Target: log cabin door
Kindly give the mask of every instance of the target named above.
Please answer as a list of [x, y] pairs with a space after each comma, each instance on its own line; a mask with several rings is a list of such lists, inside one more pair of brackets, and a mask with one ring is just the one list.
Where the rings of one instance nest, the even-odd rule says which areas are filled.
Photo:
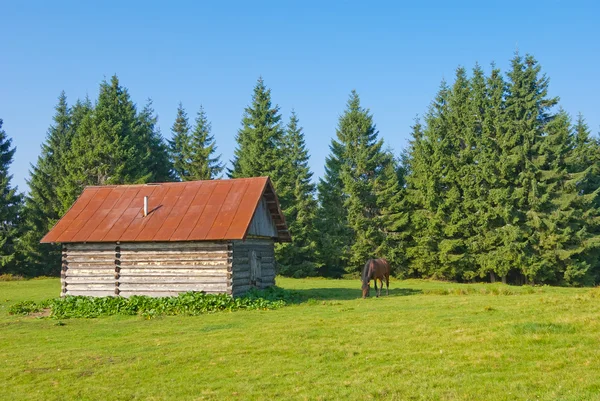
[[254, 250], [249, 251], [250, 271], [250, 285], [254, 287], [259, 288], [261, 281], [261, 261], [259, 257], [258, 258]]

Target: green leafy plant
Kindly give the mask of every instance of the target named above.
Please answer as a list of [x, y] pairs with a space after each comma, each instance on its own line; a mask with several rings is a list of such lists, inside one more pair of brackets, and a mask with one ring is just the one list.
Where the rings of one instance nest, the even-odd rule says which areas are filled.
[[9, 309], [9, 314], [14, 315], [27, 315], [39, 312], [48, 307], [48, 301], [37, 302], [31, 301], [23, 301], [13, 305]]
[[201, 292], [187, 292], [174, 297], [166, 297], [156, 298], [145, 296], [133, 296], [129, 298], [117, 297], [102, 297], [70, 296], [38, 302], [30, 301], [23, 301], [13, 305], [9, 309], [9, 313], [13, 315], [27, 315], [40, 312], [46, 309], [50, 310], [50, 317], [59, 319], [76, 318], [94, 318], [103, 316], [122, 315], [139, 315], [147, 319], [165, 315], [183, 315], [192, 316], [223, 311], [234, 311], [242, 309], [255, 310], [277, 309], [287, 304], [286, 300], [290, 300], [294, 297], [279, 287], [265, 290], [252, 290], [246, 297], [234, 298], [226, 294], [208, 294]]

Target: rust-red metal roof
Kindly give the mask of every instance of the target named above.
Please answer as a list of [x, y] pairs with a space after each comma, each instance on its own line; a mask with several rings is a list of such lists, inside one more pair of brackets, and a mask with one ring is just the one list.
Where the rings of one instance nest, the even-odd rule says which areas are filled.
[[[188, 241], [245, 239], [255, 211], [262, 196], [266, 197], [270, 212], [277, 229], [279, 241], [290, 241], [290, 236], [273, 187], [268, 177], [152, 184], [87, 187], [68, 211], [41, 241], [42, 243], [103, 242]], [[143, 212], [144, 197], [148, 196], [148, 215], [144, 217]]]

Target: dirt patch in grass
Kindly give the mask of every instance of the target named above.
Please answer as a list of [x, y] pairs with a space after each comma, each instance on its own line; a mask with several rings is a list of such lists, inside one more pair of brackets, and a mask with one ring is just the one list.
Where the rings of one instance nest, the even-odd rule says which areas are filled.
[[45, 308], [39, 311], [35, 312], [34, 312], [28, 315], [28, 316], [36, 318], [47, 317], [49, 317], [51, 313], [51, 309], [49, 308]]

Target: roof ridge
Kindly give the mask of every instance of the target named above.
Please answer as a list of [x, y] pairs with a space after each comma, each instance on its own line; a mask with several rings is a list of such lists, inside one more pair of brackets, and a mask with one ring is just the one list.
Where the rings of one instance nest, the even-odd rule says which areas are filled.
[[271, 178], [268, 176], [259, 176], [257, 177], [226, 178], [218, 179], [201, 180], [179, 181], [155, 182], [144, 183], [140, 184], [119, 184], [97, 185], [88, 185], [84, 187], [84, 189], [93, 188], [107, 188], [126, 187], [147, 186], [170, 185], [182, 185], [190, 183], [201, 182], [214, 182], [231, 181], [254, 180], [265, 180]]

